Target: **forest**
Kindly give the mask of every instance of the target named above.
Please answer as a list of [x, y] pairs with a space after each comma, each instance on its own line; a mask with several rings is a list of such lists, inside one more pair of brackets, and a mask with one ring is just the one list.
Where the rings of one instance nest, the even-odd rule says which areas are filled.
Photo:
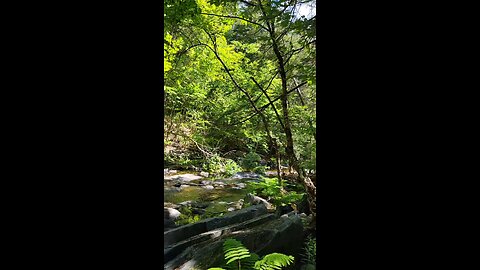
[[163, 76], [164, 90], [164, 269], [316, 269], [316, 185], [316, 0], [164, 0], [164, 72]]

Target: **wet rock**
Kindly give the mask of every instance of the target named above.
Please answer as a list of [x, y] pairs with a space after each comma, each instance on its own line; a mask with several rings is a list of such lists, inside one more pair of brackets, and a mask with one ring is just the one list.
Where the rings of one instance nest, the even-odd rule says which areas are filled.
[[200, 176], [205, 177], [209, 177], [209, 173], [207, 172], [200, 172]]
[[201, 186], [204, 188], [208, 190], [211, 190], [215, 188], [211, 185], [207, 185], [205, 186]]

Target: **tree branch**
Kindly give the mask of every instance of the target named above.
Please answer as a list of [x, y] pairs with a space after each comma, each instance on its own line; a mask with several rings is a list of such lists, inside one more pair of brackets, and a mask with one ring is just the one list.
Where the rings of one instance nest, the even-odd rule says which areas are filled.
[[261, 27], [262, 28], [268, 31], [268, 28], [267, 28], [261, 24], [241, 17], [229, 15], [212, 14], [210, 13], [201, 13], [199, 14], [205, 15], [221, 17], [227, 18], [238, 19], [254, 24]]
[[[229, 124], [232, 126], [240, 124], [245, 122], [252, 118], [258, 114], [256, 111], [255, 113], [242, 120], [238, 122], [236, 122], [232, 124]], [[308, 82], [303, 82], [292, 89], [288, 91], [287, 90], [287, 95], [294, 91], [300, 87], [306, 84]], [[270, 103], [263, 106], [258, 109], [260, 112], [264, 110], [269, 106], [270, 106]], [[272, 103], [277, 101], [284, 95], [280, 95], [280, 96], [272, 100]]]

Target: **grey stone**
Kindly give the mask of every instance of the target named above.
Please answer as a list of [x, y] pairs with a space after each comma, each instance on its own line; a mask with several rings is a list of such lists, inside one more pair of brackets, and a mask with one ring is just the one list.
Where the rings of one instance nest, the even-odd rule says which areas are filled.
[[230, 212], [235, 211], [235, 209], [236, 208], [231, 207], [226, 210]]
[[179, 205], [184, 206], [186, 206], [192, 204], [192, 201], [188, 200], [190, 201], [186, 201], [179, 203]]
[[167, 219], [171, 220], [175, 220], [179, 217], [181, 213], [177, 210], [172, 208], [164, 207], [164, 218]]
[[178, 180], [184, 182], [188, 182], [193, 180], [197, 180], [202, 178], [203, 177], [191, 174], [179, 174], [181, 175], [167, 176], [163, 178], [166, 180]]
[[246, 184], [244, 183], [236, 183], [235, 185], [241, 188], [245, 188], [246, 186]]
[[205, 177], [209, 177], [209, 173], [207, 172], [200, 172], [200, 176]]
[[[268, 214], [255, 218], [256, 222], [247, 221], [240, 224], [251, 224], [239, 226], [239, 224], [224, 227], [208, 231], [179, 243], [169, 246], [164, 251], [167, 263], [163, 265], [165, 270], [182, 269], [207, 269], [211, 267], [219, 267], [222, 261], [223, 254], [222, 249], [222, 244], [226, 238], [234, 238], [242, 242], [245, 247], [261, 256], [275, 252], [296, 256], [300, 253], [302, 248], [304, 235], [303, 226], [298, 215], [280, 219], [272, 219], [273, 214]], [[234, 214], [237, 212], [231, 212], [230, 214]]]
[[202, 187], [208, 190], [214, 189], [215, 188], [211, 185], [207, 185], [205, 186]]

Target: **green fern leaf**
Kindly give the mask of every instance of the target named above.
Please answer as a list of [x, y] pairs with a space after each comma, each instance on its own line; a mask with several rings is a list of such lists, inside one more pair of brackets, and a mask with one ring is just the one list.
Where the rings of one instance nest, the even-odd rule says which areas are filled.
[[255, 269], [262, 270], [277, 270], [289, 265], [294, 261], [294, 257], [292, 256], [286, 255], [279, 253], [274, 253], [266, 255], [262, 260], [261, 260], [255, 263]]

